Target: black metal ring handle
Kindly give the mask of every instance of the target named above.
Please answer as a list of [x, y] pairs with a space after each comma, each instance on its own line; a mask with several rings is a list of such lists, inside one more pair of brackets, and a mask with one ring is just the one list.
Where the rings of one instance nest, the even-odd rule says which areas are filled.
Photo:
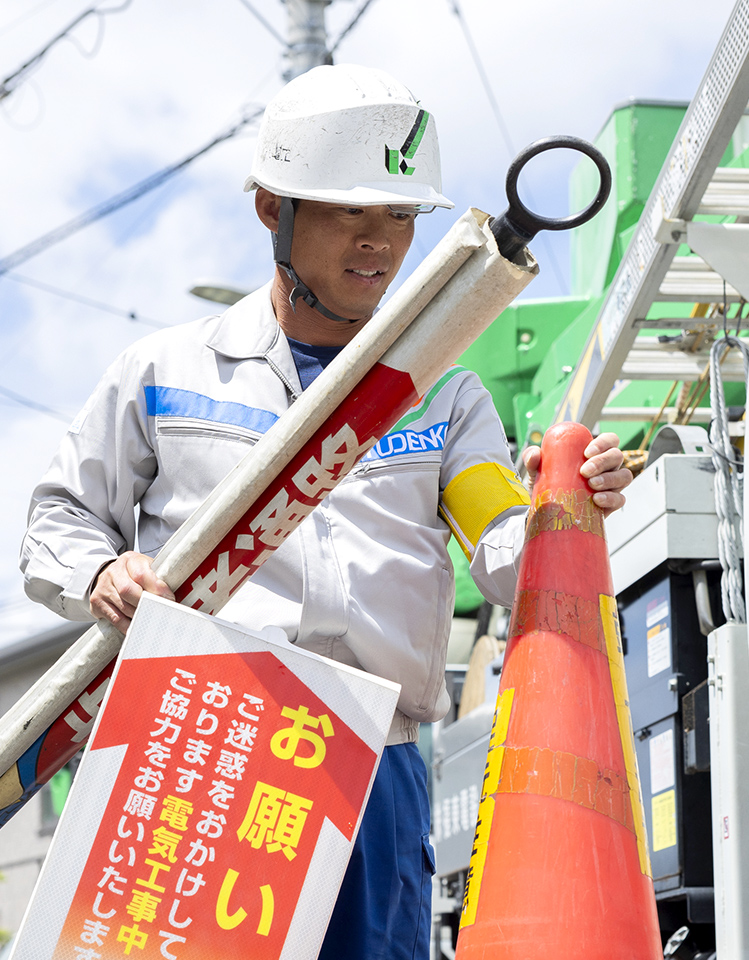
[[[496, 239], [500, 252], [507, 259], [512, 260], [540, 230], [562, 230], [571, 229], [584, 223], [597, 214], [608, 198], [611, 187], [611, 171], [608, 163], [600, 151], [587, 141], [571, 136], [560, 135], [541, 139], [531, 144], [518, 154], [509, 167], [506, 180], [506, 192], [510, 206], [498, 217], [490, 220], [490, 227]], [[578, 213], [561, 218], [550, 218], [541, 216], [528, 209], [519, 197], [517, 189], [519, 174], [528, 161], [540, 153], [556, 148], [571, 149], [583, 153], [592, 159], [599, 171], [600, 183], [597, 195], [590, 204]]]

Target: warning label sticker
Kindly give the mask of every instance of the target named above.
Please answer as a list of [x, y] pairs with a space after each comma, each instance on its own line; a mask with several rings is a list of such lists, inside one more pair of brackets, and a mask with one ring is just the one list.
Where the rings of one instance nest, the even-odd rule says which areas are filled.
[[676, 833], [676, 812], [675, 791], [672, 789], [652, 798], [653, 851], [656, 852], [676, 845], [677, 838]]

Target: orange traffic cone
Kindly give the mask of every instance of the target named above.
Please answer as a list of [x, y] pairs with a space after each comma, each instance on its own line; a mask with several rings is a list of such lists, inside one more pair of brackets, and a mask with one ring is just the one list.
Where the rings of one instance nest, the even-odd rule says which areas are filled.
[[591, 433], [579, 424], [565, 423], [548, 430], [543, 441], [541, 469], [536, 480], [492, 732], [456, 952], [457, 960], [546, 960], [554, 956], [584, 960], [663, 960], [651, 873], [617, 617], [601, 511], [593, 504], [587, 482], [578, 474]]

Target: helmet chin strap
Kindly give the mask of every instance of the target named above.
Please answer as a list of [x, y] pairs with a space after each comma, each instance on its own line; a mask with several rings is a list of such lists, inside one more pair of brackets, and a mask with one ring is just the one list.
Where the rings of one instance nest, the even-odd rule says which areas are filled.
[[289, 277], [294, 285], [289, 296], [289, 301], [294, 311], [296, 311], [296, 302], [300, 299], [329, 319], [341, 322], [357, 322], [358, 318], [348, 318], [340, 316], [326, 308], [299, 277], [290, 262], [295, 210], [297, 201], [288, 197], [281, 197], [281, 204], [279, 214], [278, 233], [273, 235], [274, 260]]

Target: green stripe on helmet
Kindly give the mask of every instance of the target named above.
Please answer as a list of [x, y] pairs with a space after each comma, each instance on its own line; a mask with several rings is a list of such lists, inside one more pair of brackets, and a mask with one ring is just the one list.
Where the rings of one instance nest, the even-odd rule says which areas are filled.
[[[399, 151], [385, 147], [385, 163], [388, 173], [397, 175], [399, 171], [408, 177], [414, 173], [415, 168], [406, 163], [406, 159], [412, 159], [416, 153], [423, 138], [430, 115], [424, 110], [420, 110], [416, 117], [416, 121]], [[405, 158], [398, 164], [399, 154]]]
[[416, 152], [420, 144], [424, 134], [429, 117], [428, 112], [421, 110], [417, 116], [416, 121], [406, 140], [401, 148], [402, 155], [407, 159], [412, 159]]

